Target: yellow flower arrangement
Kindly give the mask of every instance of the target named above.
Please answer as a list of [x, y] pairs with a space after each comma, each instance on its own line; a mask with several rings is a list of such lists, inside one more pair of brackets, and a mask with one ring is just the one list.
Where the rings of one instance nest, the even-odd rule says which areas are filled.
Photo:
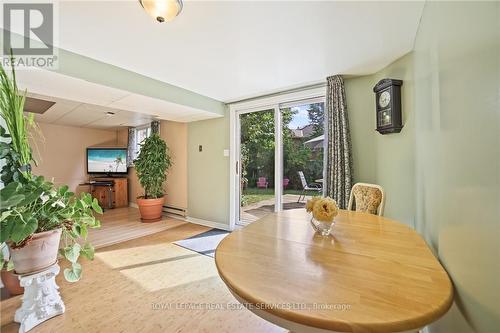
[[306, 202], [306, 211], [311, 213], [313, 210], [314, 206], [317, 201], [321, 199], [321, 197], [317, 196], [315, 196]]
[[323, 222], [332, 223], [334, 219], [338, 214], [338, 208], [335, 200], [328, 197], [324, 198], [314, 197], [306, 203], [306, 209], [308, 212], [312, 212], [314, 218], [319, 221]]

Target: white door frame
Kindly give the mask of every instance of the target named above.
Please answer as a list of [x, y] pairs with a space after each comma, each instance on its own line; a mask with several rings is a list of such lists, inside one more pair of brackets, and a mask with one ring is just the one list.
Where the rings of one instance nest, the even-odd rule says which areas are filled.
[[234, 172], [235, 172], [235, 177], [234, 198], [236, 202], [234, 207], [235, 209], [235, 218], [234, 223], [238, 225], [238, 215], [241, 196], [240, 189], [241, 191], [240, 178], [242, 169], [241, 168], [241, 163], [238, 156], [241, 156], [240, 144], [241, 128], [241, 115], [251, 113], [258, 112], [273, 111], [274, 120], [275, 126], [274, 125], [275, 143], [275, 160], [274, 164], [275, 168], [274, 194], [275, 198], [275, 211], [281, 210], [282, 206], [281, 200], [282, 188], [279, 186], [282, 180], [280, 182], [280, 173], [282, 162], [282, 153], [281, 144], [282, 140], [281, 131], [281, 117], [279, 108], [257, 107], [259, 108], [254, 108], [235, 112], [236, 123], [235, 132], [235, 156], [236, 156]]
[[239, 146], [240, 135], [239, 130], [239, 115], [246, 113], [274, 109], [275, 123], [275, 195], [276, 199], [275, 210], [282, 210], [283, 157], [282, 146], [282, 125], [280, 109], [282, 104], [304, 101], [316, 98], [325, 98], [326, 92], [325, 86], [321, 86], [267, 97], [229, 104], [230, 132], [230, 188], [229, 205], [230, 209], [229, 220], [230, 230], [234, 230], [238, 217], [240, 201], [239, 195], [240, 195], [239, 173], [241, 168]]

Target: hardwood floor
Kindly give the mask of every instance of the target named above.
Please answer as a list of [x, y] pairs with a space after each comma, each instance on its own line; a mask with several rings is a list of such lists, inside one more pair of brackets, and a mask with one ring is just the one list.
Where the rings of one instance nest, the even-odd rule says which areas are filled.
[[139, 209], [129, 207], [127, 208], [120, 208], [107, 210], [103, 215], [97, 216], [101, 222], [101, 228], [97, 229], [90, 229], [89, 232], [88, 240], [96, 249], [149, 235], [175, 227], [187, 223], [187, 222], [168, 217], [165, 217], [160, 221], [152, 223], [141, 223], [140, 218]]
[[[205, 231], [210, 228], [183, 222], [174, 225], [174, 221], [169, 229], [151, 235], [99, 249], [93, 262], [82, 260], [83, 272], [82, 280], [73, 284], [66, 282], [61, 273], [57, 278], [61, 294], [66, 306], [66, 314], [53, 318], [33, 329], [32, 332], [284, 332], [286, 331], [261, 319], [246, 309], [228, 310], [228, 305], [239, 306], [237, 302], [231, 295], [217, 273], [213, 259], [172, 244], [172, 242], [192, 236]], [[17, 332], [19, 325], [13, 322], [14, 311], [21, 305], [21, 296], [17, 296], [1, 302], [1, 332]], [[67, 262], [61, 262], [62, 269], [66, 266]], [[209, 310], [208, 306], [219, 308]]]

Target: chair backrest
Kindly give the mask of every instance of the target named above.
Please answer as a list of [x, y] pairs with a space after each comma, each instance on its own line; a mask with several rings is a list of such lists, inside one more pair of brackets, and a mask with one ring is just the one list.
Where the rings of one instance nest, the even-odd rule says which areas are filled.
[[352, 210], [354, 202], [356, 206], [356, 211], [368, 212], [369, 213], [381, 216], [383, 216], [385, 201], [385, 194], [383, 188], [380, 186], [375, 184], [361, 183], [356, 183], [351, 190], [348, 206], [348, 210]]
[[302, 171], [298, 171], [298, 174], [300, 178], [302, 186], [304, 187], [302, 188], [306, 188], [308, 185], [303, 172]]
[[288, 178], [284, 178], [283, 181], [283, 186], [287, 186], [289, 183], [289, 179]]
[[265, 184], [266, 182], [266, 178], [264, 177], [259, 177], [258, 179], [258, 183], [261, 184]]

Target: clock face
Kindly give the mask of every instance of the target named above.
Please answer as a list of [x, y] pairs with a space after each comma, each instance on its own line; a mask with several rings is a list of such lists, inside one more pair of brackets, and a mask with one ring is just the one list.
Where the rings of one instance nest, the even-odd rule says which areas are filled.
[[390, 91], [384, 91], [379, 95], [379, 99], [378, 102], [380, 107], [383, 108], [387, 107], [388, 106], [390, 102], [391, 96], [389, 92]]

